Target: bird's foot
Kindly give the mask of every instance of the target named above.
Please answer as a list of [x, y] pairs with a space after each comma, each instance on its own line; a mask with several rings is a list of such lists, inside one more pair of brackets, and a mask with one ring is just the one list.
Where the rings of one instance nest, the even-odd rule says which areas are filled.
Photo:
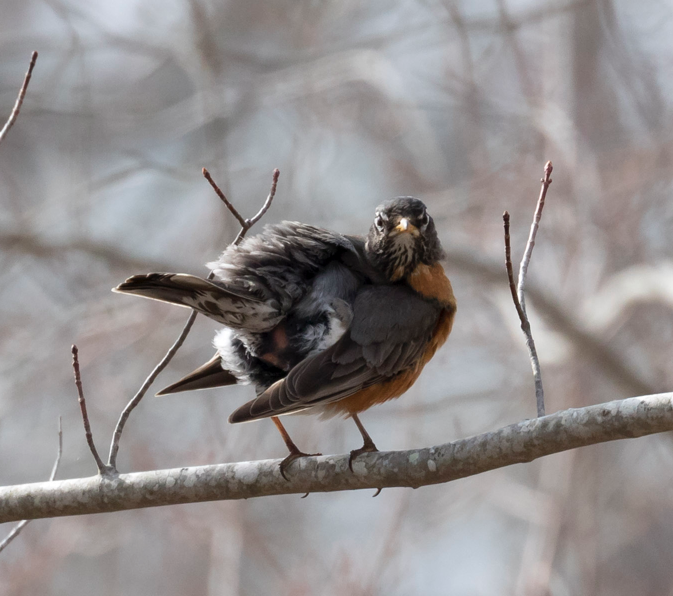
[[297, 449], [290, 452], [288, 456], [280, 462], [280, 472], [283, 477], [286, 481], [290, 481], [286, 473], [288, 467], [296, 460], [303, 457], [321, 456], [321, 453], [313, 453], [313, 454], [301, 452], [299, 449]]
[[350, 453], [349, 461], [348, 465], [351, 472], [353, 472], [353, 468], [352, 465], [354, 460], [359, 456], [364, 453], [370, 453], [379, 451], [375, 445], [372, 441], [366, 441], [362, 447], [358, 449], [352, 450]]

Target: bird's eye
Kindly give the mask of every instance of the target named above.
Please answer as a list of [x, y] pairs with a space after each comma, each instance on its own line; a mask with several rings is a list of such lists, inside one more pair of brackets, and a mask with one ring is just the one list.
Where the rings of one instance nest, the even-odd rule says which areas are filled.
[[428, 211], [424, 211], [422, 216], [419, 221], [421, 230], [424, 231], [425, 229], [429, 223], [429, 216], [427, 212]]
[[384, 220], [381, 214], [377, 214], [374, 221], [374, 224], [379, 232], [383, 232], [384, 230]]

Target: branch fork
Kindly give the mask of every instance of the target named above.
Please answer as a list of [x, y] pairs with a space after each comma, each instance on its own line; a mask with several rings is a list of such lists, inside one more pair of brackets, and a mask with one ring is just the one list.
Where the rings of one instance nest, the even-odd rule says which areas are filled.
[[510, 215], [506, 210], [503, 215], [505, 251], [505, 261], [511, 295], [521, 323], [521, 327], [525, 337], [534, 377], [537, 412], [538, 418], [545, 415], [544, 393], [539, 360], [526, 310], [525, 297], [525, 285], [528, 268], [531, 258], [548, 188], [552, 182], [551, 175], [553, 168], [551, 160], [545, 164], [543, 177], [541, 181], [541, 188], [528, 239], [519, 269], [518, 284], [515, 283], [511, 258], [510, 231]]

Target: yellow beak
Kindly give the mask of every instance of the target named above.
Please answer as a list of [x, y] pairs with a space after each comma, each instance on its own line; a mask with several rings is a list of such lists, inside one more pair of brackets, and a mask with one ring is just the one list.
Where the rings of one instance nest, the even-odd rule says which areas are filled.
[[417, 232], [417, 227], [411, 224], [407, 218], [401, 218], [398, 225], [395, 228], [395, 230], [401, 233], [402, 232], [412, 233]]

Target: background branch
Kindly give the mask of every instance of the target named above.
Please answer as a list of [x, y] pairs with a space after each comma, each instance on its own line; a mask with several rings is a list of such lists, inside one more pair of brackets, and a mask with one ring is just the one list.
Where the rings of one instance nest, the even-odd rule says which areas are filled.
[[73, 239], [66, 241], [53, 241], [34, 233], [26, 232], [2, 231], [0, 235], [0, 247], [3, 251], [21, 253], [33, 256], [40, 259], [63, 259], [63, 253], [81, 253], [115, 268], [127, 270], [134, 270], [148, 268], [159, 271], [166, 270], [171, 267], [168, 263], [140, 255], [128, 254], [115, 245], [95, 240], [83, 238]]
[[0, 523], [18, 520], [109, 512], [166, 505], [222, 500], [244, 499], [264, 496], [396, 487], [416, 487], [443, 483], [567, 450], [613, 440], [638, 437], [673, 430], [673, 393], [630, 398], [561, 412], [507, 426], [495, 431], [429, 448], [364, 454], [353, 465], [353, 474], [348, 469], [349, 455], [305, 457], [293, 469], [288, 482], [280, 475], [279, 459], [159, 470], [106, 477], [100, 476], [61, 481], [56, 483], [37, 483], [0, 488]]

